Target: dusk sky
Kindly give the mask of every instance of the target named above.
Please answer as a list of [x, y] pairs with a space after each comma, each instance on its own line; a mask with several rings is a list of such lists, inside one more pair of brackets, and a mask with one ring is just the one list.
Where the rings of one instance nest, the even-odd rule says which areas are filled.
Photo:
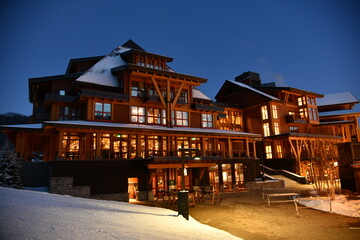
[[350, 91], [360, 100], [360, 0], [278, 0], [190, 1], [169, 1], [75, 0], [54, 1], [50, 0], [0, 0], [0, 70], [1, 76], [0, 113], [15, 112], [27, 115], [32, 115], [32, 106], [29, 101], [28, 78], [65, 74], [69, 59], [105, 55], [131, 38], [146, 51], [175, 58], [169, 65], [177, 72], [207, 78], [208, 82], [199, 88], [207, 95], [213, 99], [225, 80], [230, 80], [246, 71], [258, 72], [263, 82], [276, 82], [278, 86], [288, 86], [323, 94]]

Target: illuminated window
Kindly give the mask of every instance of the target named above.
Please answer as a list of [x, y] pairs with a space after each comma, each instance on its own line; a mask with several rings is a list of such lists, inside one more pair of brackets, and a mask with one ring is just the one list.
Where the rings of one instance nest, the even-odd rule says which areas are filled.
[[242, 118], [240, 112], [236, 112], [234, 111], [229, 113], [231, 113], [231, 122], [232, 124], [241, 125], [242, 123]]
[[302, 119], [304, 119], [308, 117], [308, 113], [307, 108], [303, 108], [299, 109], [299, 111], [301, 120]]
[[100, 120], [111, 120], [111, 104], [107, 103], [96, 102], [95, 105], [95, 119]]
[[271, 159], [272, 157], [272, 150], [271, 145], [267, 145], [265, 146], [266, 158]]
[[306, 97], [305, 96], [303, 97], [298, 97], [298, 106], [301, 106], [306, 105]]
[[154, 108], [148, 108], [147, 111], [147, 123], [152, 124], [166, 124], [166, 119], [165, 110], [158, 109]]
[[279, 135], [280, 134], [279, 123], [278, 122], [274, 122], [274, 133], [275, 135]]
[[205, 128], [212, 128], [213, 126], [212, 118], [212, 114], [202, 114], [202, 127]]
[[268, 115], [267, 106], [262, 106], [261, 108], [262, 116], [262, 120], [264, 120], [268, 119]]
[[282, 152], [282, 148], [281, 144], [277, 144], [279, 145], [276, 145], [277, 156], [278, 158], [282, 158], [283, 157]]
[[172, 117], [173, 125], [180, 126], [189, 126], [189, 123], [188, 112], [182, 111], [173, 111], [172, 113]]
[[65, 96], [65, 92], [66, 94], [65, 90], [59, 90], [59, 95], [64, 96]]
[[146, 118], [145, 117], [145, 109], [144, 107], [140, 107], [132, 106], [131, 109], [131, 122], [141, 123], [145, 123]]
[[270, 136], [270, 134], [269, 123], [264, 123], [263, 125], [264, 137]]
[[273, 118], [276, 119], [278, 119], [278, 114], [277, 105], [272, 105]]

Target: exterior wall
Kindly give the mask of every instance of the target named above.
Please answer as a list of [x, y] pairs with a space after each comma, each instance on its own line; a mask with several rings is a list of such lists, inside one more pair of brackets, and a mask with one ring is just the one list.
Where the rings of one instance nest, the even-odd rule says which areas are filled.
[[87, 188], [89, 188], [89, 197], [105, 199], [106, 197], [123, 201], [128, 201], [128, 197], [126, 198], [128, 191], [128, 178], [138, 177], [138, 191], [143, 192], [147, 192], [148, 188], [147, 183], [147, 170], [143, 160], [126, 160], [122, 161], [51, 161], [52, 172], [51, 177], [52, 181], [50, 191], [59, 193], [68, 192], [85, 196], [86, 194]]

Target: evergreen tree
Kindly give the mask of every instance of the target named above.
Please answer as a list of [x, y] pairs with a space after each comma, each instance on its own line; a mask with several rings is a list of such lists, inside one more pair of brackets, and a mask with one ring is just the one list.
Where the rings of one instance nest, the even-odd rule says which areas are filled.
[[15, 188], [21, 188], [21, 183], [19, 171], [19, 168], [16, 162], [15, 156], [15, 152], [13, 148], [9, 143], [5, 143], [1, 150], [0, 151], [0, 186]]

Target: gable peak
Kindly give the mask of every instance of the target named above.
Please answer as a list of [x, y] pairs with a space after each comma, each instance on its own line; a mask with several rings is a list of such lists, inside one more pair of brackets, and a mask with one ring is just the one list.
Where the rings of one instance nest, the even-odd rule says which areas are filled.
[[124, 47], [132, 49], [136, 49], [142, 51], [146, 51], [142, 48], [132, 40], [130, 39], [122, 45], [120, 46], [123, 47]]

